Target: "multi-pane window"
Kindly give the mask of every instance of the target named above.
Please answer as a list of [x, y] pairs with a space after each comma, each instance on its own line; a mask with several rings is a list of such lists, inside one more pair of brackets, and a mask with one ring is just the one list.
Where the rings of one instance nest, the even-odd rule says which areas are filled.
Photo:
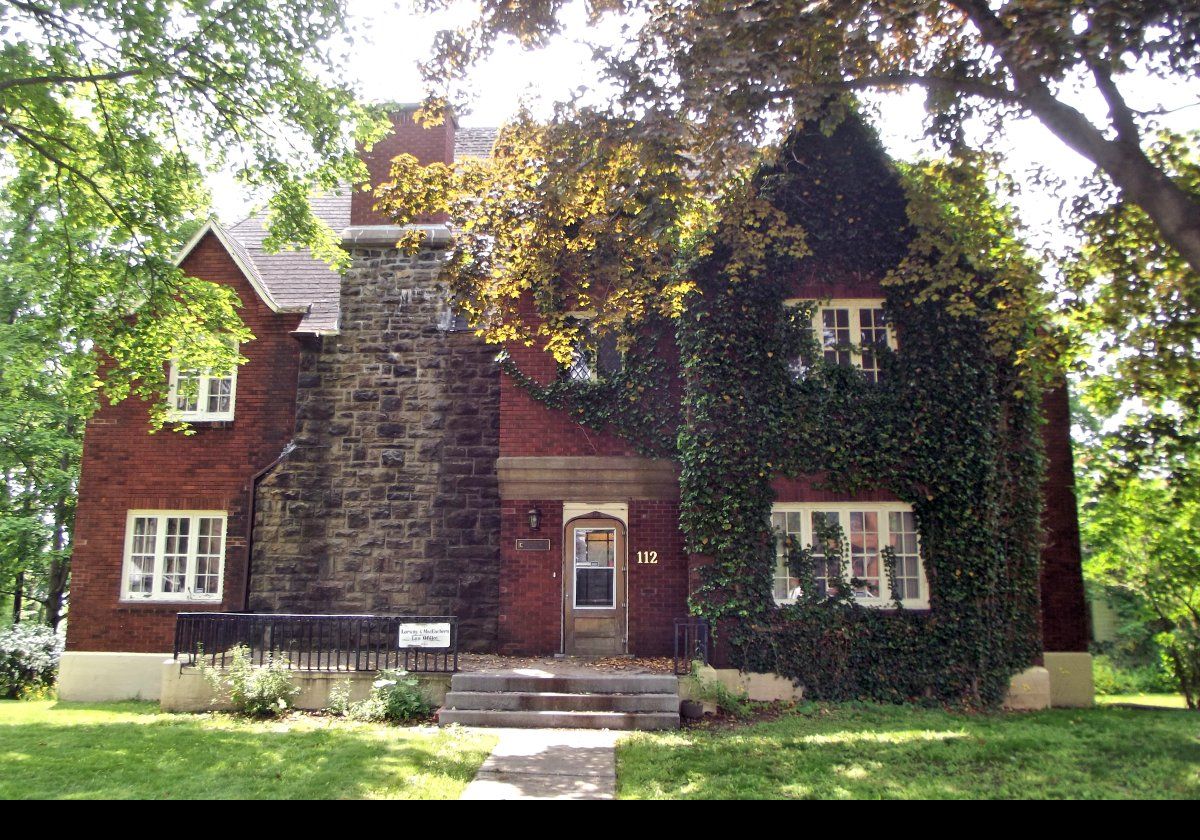
[[883, 308], [860, 307], [859, 311], [861, 367], [865, 376], [872, 382], [878, 382], [881, 373], [877, 348], [885, 348], [890, 346], [890, 331], [886, 323]]
[[574, 552], [575, 594], [574, 604], [575, 608], [611, 608], [615, 606], [616, 578], [616, 530], [612, 528], [576, 528]]
[[821, 337], [825, 361], [831, 364], [844, 365], [848, 366], [852, 363], [851, 352], [853, 341], [851, 337], [850, 320], [851, 310], [844, 308], [823, 308], [818, 311], [821, 322]]
[[569, 379], [576, 381], [595, 381], [599, 375], [610, 375], [620, 372], [623, 362], [615, 334], [607, 334], [596, 340], [584, 335], [575, 345], [570, 365], [566, 368], [566, 374]]
[[[830, 364], [859, 367], [870, 381], [877, 382], [881, 376], [880, 349], [887, 347], [894, 350], [897, 346], [894, 333], [886, 320], [882, 301], [874, 299], [847, 299], [824, 302], [813, 311], [813, 326], [819, 338], [824, 360]], [[798, 362], [792, 365], [793, 374], [799, 376], [805, 372], [804, 365]]]
[[810, 548], [813, 561], [813, 574], [819, 595], [824, 598], [834, 593], [839, 577], [835, 559], [824, 559], [830, 548], [822, 539], [823, 534], [840, 531], [844, 543], [840, 578], [851, 587], [853, 595], [860, 603], [884, 607], [892, 601], [892, 593], [884, 566], [883, 548], [890, 545], [895, 555], [897, 592], [905, 606], [920, 608], [928, 606], [928, 591], [919, 554], [914, 514], [908, 506], [898, 503], [823, 503], [818, 505], [776, 504], [772, 514], [772, 528], [776, 535], [776, 566], [774, 576], [774, 598], [779, 603], [791, 603], [802, 596], [800, 580], [793, 576], [789, 564], [789, 551]]
[[170, 374], [170, 390], [169, 401], [174, 414], [179, 420], [200, 421], [233, 420], [236, 383], [236, 369], [223, 375], [182, 368], [172, 362]]
[[893, 550], [896, 564], [896, 585], [903, 600], [915, 600], [921, 598], [921, 578], [922, 574], [918, 549], [915, 516], [911, 511], [888, 511], [889, 543]]
[[131, 511], [128, 516], [124, 580], [122, 595], [126, 600], [220, 600], [226, 521], [225, 512]]

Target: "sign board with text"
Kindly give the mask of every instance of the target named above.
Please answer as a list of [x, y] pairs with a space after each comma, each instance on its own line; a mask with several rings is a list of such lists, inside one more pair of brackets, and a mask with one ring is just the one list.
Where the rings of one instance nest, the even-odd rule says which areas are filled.
[[399, 641], [398, 645], [401, 649], [406, 648], [451, 648], [451, 624], [447, 622], [423, 622], [421, 623], [403, 623], [399, 625]]

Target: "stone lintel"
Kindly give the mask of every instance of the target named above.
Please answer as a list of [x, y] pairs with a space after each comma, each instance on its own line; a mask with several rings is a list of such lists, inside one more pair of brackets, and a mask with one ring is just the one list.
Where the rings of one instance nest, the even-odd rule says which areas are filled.
[[617, 456], [572, 456], [516, 457], [499, 457], [497, 464], [501, 499], [553, 499], [585, 501], [599, 499], [640, 499], [675, 500], [679, 498], [679, 466], [671, 460]]
[[342, 244], [347, 247], [360, 247], [393, 248], [402, 235], [411, 230], [421, 231], [425, 236], [423, 244], [427, 247], [445, 247], [453, 240], [453, 234], [445, 224], [414, 224], [412, 225], [363, 225], [346, 227], [341, 233]]

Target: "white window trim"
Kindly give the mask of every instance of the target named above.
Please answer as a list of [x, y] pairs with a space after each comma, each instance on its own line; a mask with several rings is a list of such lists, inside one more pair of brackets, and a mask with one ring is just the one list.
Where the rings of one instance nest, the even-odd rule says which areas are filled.
[[[862, 336], [861, 309], [885, 309], [885, 301], [880, 298], [839, 298], [819, 300], [796, 298], [789, 298], [784, 301], [785, 306], [798, 306], [804, 304], [816, 304], [812, 311], [811, 322], [819, 347], [824, 351], [823, 334], [823, 312], [827, 310], [842, 309], [849, 309], [849, 328], [851, 332], [852, 346], [851, 354], [853, 367], [862, 370], [861, 338]], [[894, 326], [887, 324], [887, 345], [893, 352], [899, 348]]]
[[[771, 514], [802, 512], [801, 546], [807, 547], [813, 543], [811, 517], [812, 512], [837, 511], [847, 540], [849, 536], [846, 525], [850, 511], [875, 512], [879, 514], [880, 530], [880, 596], [876, 598], [858, 597], [855, 601], [864, 606], [886, 608], [894, 606], [888, 578], [882, 556], [882, 549], [890, 544], [890, 529], [887, 514], [893, 512], [913, 512], [911, 505], [898, 502], [805, 502], [801, 503], [774, 503]], [[929, 609], [929, 589], [918, 533], [918, 574], [920, 598], [901, 600], [903, 607], [913, 609]], [[848, 581], [851, 576], [851, 558], [848, 553], [843, 559], [842, 574]], [[776, 599], [776, 604], [782, 606], [796, 603], [795, 599]], [[771, 573], [774, 582], [774, 566]]]
[[[178, 361], [172, 361], [170, 367], [168, 401], [170, 419], [178, 421], [198, 421], [203, 422], [230, 421], [234, 420], [237, 389], [237, 366], [226, 376], [215, 376], [210, 372], [200, 374], [198, 378], [197, 409], [190, 411], [180, 410], [177, 406], [179, 371]], [[228, 410], [212, 412], [207, 410], [208, 391], [210, 380], [230, 378], [230, 397]]]
[[[140, 509], [127, 511], [124, 554], [122, 566], [121, 602], [197, 602], [220, 603], [223, 598], [223, 579], [227, 549], [228, 513], [222, 510], [154, 510]], [[165, 524], [168, 517], [181, 518], [190, 518], [185, 593], [161, 592], [165, 542]], [[221, 520], [221, 555], [218, 569], [216, 593], [194, 595], [197, 566], [196, 560], [198, 527], [195, 521], [201, 518], [216, 518]], [[141, 517], [157, 517], [158, 521], [155, 544], [155, 554], [151, 593], [134, 593], [129, 590], [130, 577], [133, 570], [132, 561], [135, 519]]]

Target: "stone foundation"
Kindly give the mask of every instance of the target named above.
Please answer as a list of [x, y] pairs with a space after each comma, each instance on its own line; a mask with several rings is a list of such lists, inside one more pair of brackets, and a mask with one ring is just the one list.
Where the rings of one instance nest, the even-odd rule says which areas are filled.
[[298, 382], [295, 448], [258, 484], [249, 605], [254, 612], [348, 613], [457, 615], [461, 649], [488, 650], [495, 644], [498, 617], [500, 508], [496, 469], [499, 440], [499, 376], [494, 352], [468, 331], [455, 331], [445, 288], [438, 278], [442, 253], [428, 249], [412, 257], [367, 242], [347, 245], [354, 263], [342, 283], [340, 332], [303, 351]]

